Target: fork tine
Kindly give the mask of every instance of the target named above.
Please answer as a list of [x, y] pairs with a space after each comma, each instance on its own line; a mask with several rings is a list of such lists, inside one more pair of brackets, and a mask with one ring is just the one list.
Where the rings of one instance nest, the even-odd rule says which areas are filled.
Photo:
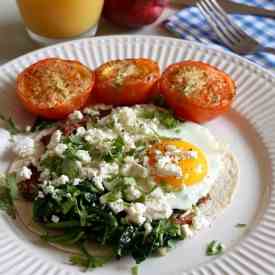
[[232, 42], [230, 38], [224, 34], [224, 32], [219, 28], [215, 22], [216, 22], [216, 19], [215, 19], [206, 5], [204, 0], [201, 0], [197, 2], [197, 6], [205, 18], [206, 20], [216, 33], [221, 40], [227, 47], [232, 48]]
[[235, 44], [236, 40], [238, 41], [241, 39], [240, 38], [239, 34], [236, 34], [236, 32], [235, 28], [238, 28], [236, 25], [234, 29], [234, 25], [232, 28], [233, 23], [232, 23], [230, 18], [228, 17], [226, 13], [225, 12], [225, 16], [222, 15], [218, 9], [214, 4], [215, 1], [217, 5], [217, 2], [214, 0], [204, 0], [205, 4], [213, 15], [214, 18], [215, 16], [216, 23], [223, 31], [225, 34], [225, 35], [229, 36], [231, 41]]
[[246, 36], [246, 33], [240, 29], [240, 27], [234, 23], [228, 15], [220, 4], [215, 0], [208, 0], [212, 5], [213, 7], [216, 11], [217, 16], [222, 20], [222, 16], [228, 24], [228, 26], [226, 27], [230, 28], [231, 31], [234, 36], [237, 36], [238, 34], [238, 41], [241, 37]]

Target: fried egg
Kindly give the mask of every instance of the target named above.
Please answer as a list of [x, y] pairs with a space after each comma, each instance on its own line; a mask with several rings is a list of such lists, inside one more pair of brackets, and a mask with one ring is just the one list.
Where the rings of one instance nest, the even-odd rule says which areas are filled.
[[[221, 161], [223, 154], [221, 147], [216, 139], [211, 133], [209, 129], [195, 123], [190, 122], [180, 123], [176, 131], [162, 129], [157, 132], [161, 137], [160, 141], [152, 146], [149, 152], [149, 163], [152, 168], [151, 170], [156, 182], [161, 185], [164, 189], [174, 194], [169, 201], [170, 206], [174, 209], [186, 210], [197, 204], [200, 199], [208, 194], [221, 171]], [[165, 170], [157, 169], [158, 161], [165, 162], [165, 158], [169, 157], [170, 153], [170, 173]]]

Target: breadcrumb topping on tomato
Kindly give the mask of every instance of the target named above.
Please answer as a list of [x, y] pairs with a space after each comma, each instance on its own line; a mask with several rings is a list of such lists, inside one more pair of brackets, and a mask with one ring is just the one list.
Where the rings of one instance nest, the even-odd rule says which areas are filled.
[[[225, 88], [227, 84], [225, 80], [220, 78], [213, 74], [207, 74], [205, 70], [201, 70], [196, 67], [185, 67], [175, 72], [174, 76], [172, 79], [172, 84], [171, 88], [179, 90], [187, 97], [191, 98], [199, 102], [202, 96], [205, 105], [217, 105], [221, 104], [221, 98], [220, 92]], [[213, 83], [216, 85], [209, 85], [209, 83]]]
[[36, 115], [50, 119], [61, 119], [66, 117], [70, 113], [77, 109], [82, 108], [87, 101], [93, 88], [95, 79], [94, 72], [79, 62], [71, 60], [65, 60], [57, 58], [48, 58], [37, 62], [28, 67], [21, 73], [17, 76], [17, 95], [27, 110]]
[[64, 102], [64, 100], [68, 100], [77, 95], [81, 94], [83, 90], [87, 89], [91, 83], [91, 79], [90, 75], [84, 72], [80, 72], [75, 69], [75, 65], [57, 61], [52, 66], [44, 67], [46, 66], [37, 67], [27, 74], [27, 78], [25, 80], [25, 86], [29, 88], [30, 99], [34, 104], [47, 104], [49, 108]]

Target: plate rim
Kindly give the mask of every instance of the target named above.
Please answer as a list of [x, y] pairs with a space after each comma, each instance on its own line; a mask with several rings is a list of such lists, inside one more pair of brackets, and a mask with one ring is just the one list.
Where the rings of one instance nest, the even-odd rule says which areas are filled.
[[[91, 41], [106, 40], [112, 41], [115, 40], [123, 39], [123, 41], [130, 41], [136, 39], [143, 39], [149, 42], [155, 39], [160, 40], [171, 41], [173, 46], [177, 46], [181, 44], [195, 46], [200, 49], [204, 51], [210, 50], [212, 54], [216, 54], [219, 56], [225, 55], [229, 58], [233, 59], [232, 63], [237, 66], [239, 64], [244, 67], [248, 70], [271, 82], [271, 84], [275, 83], [275, 75], [269, 70], [259, 65], [236, 54], [232, 53], [219, 49], [214, 48], [210, 45], [205, 45], [201, 43], [175, 38], [166, 37], [162, 36], [144, 35], [109, 35], [105, 36], [100, 36], [96, 37], [73, 40], [35, 50], [20, 56], [0, 66], [0, 75], [5, 72], [6, 68], [13, 65], [13, 63], [20, 62], [20, 60], [39, 53], [42, 52], [47, 53], [47, 51], [56, 48], [62, 48], [67, 45], [75, 46], [80, 45], [85, 45]], [[191, 269], [186, 271], [180, 271], [180, 274], [186, 274], [185, 272], [189, 274], [201, 274], [203, 273], [198, 273], [205, 268], [212, 270], [211, 265], [222, 267], [224, 262], [221, 260], [226, 256], [230, 256], [234, 255], [238, 252], [242, 260], [242, 255], [246, 255], [243, 251], [243, 246], [245, 246], [248, 238], [252, 237], [253, 232], [250, 232], [250, 234], [246, 235], [239, 244], [234, 247], [228, 251], [225, 255], [199, 265]], [[268, 205], [271, 201], [275, 206], [275, 197], [273, 193], [275, 192], [275, 187], [272, 189], [274, 192], [270, 192], [271, 199], [268, 201]], [[261, 225], [259, 224], [252, 230], [254, 231]], [[272, 249], [274, 256], [275, 254], [275, 245]], [[273, 173], [272, 182], [275, 178], [275, 173]], [[274, 266], [274, 275], [275, 273], [275, 264]], [[212, 273], [205, 273], [202, 274], [209, 274], [213, 274]], [[275, 222], [273, 225], [275, 229]], [[269, 155], [270, 155], [269, 149], [268, 151]], [[259, 137], [262, 139], [260, 134]], [[257, 131], [258, 135], [260, 133]], [[271, 163], [275, 162], [274, 160]], [[213, 273], [214, 274], [219, 274], [217, 273]]]
[[53, 48], [66, 46], [66, 45], [83, 43], [88, 42], [94, 40], [112, 40], [121, 38], [122, 39], [137, 39], [135, 38], [144, 39], [158, 39], [165, 40], [177, 43], [180, 43], [194, 45], [201, 48], [205, 49], [214, 50], [220, 53], [220, 54], [224, 54], [235, 58], [244, 63], [246, 63], [251, 66], [258, 70], [258, 72], [262, 73], [267, 74], [267, 76], [271, 78], [272, 82], [275, 81], [275, 73], [270, 69], [264, 67], [248, 59], [233, 52], [224, 50], [224, 49], [215, 47], [215, 44], [211, 45], [212, 44], [206, 45], [200, 42], [177, 38], [178, 37], [170, 37], [158, 35], [153, 35], [131, 34], [133, 35], [125, 34], [118, 34], [114, 35], [105, 35], [78, 39], [70, 40], [63, 42], [36, 49], [22, 55], [20, 55], [0, 65], [0, 70], [7, 66], [13, 65], [12, 63], [16, 62], [20, 59], [25, 58], [30, 55], [36, 54], [40, 52], [46, 51]]

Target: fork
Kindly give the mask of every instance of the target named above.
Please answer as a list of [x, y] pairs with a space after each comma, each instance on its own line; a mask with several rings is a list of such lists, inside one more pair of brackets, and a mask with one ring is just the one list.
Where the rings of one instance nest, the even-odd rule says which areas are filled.
[[262, 51], [270, 53], [275, 54], [275, 49], [270, 47], [266, 47], [262, 45], [256, 40], [243, 31], [239, 26], [235, 24], [218, 2], [215, 0], [198, 0], [196, 5], [207, 21], [224, 45], [231, 49], [232, 51], [242, 55], [251, 54]]

